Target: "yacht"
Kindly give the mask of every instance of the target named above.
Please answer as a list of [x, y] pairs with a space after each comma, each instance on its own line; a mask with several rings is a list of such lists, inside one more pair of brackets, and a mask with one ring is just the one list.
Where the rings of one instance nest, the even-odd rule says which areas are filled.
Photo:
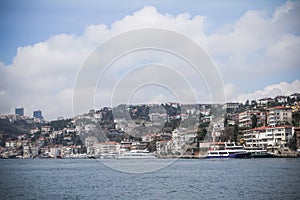
[[209, 148], [211, 149], [207, 151], [207, 153], [206, 157], [209, 158], [250, 158], [251, 153], [250, 153], [243, 149], [243, 146], [238, 146], [234, 143], [227, 143], [220, 142], [215, 144]]
[[145, 158], [147, 159], [156, 158], [154, 154], [150, 152], [146, 149], [144, 150], [133, 150], [126, 152], [121, 153], [120, 156], [117, 157], [120, 159], [138, 159]]

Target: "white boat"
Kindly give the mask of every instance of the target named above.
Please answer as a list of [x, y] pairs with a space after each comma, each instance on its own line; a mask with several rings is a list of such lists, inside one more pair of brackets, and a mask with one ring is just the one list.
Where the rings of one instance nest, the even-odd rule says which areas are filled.
[[92, 154], [88, 156], [88, 158], [95, 159], [114, 159], [118, 157], [118, 154], [116, 153], [104, 153], [102, 154]]
[[210, 150], [207, 151], [207, 153], [206, 157], [209, 158], [250, 158], [250, 153], [243, 149], [243, 146], [238, 146], [234, 144], [236, 143], [217, 143], [217, 144], [211, 147]]
[[251, 158], [271, 158], [275, 157], [275, 154], [272, 153], [267, 151], [268, 150], [263, 149], [263, 147], [244, 147], [247, 152], [250, 153]]
[[250, 151], [246, 151], [249, 152], [251, 154], [251, 158], [272, 158], [277, 156], [273, 153], [271, 153], [266, 150], [248, 150]]
[[132, 151], [124, 152], [117, 157], [119, 159], [147, 159], [156, 158], [155, 155], [147, 150], [130, 150]]

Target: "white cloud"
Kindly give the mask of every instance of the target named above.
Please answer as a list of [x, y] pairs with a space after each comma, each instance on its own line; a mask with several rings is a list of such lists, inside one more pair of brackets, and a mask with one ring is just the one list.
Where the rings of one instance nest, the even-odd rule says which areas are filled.
[[284, 67], [286, 71], [287, 70], [291, 70], [294, 68], [300, 69], [299, 66], [300, 41], [300, 37], [296, 36], [292, 34], [286, 34], [282, 36], [282, 37], [278, 42], [274, 43], [274, 45], [269, 47], [265, 52], [265, 56], [266, 62], [273, 65], [275, 69], [276, 69]]
[[275, 97], [278, 95], [290, 95], [294, 93], [299, 93], [300, 91], [300, 83], [299, 79], [294, 81], [290, 83], [286, 82], [280, 82], [279, 84], [275, 84], [266, 86], [263, 90], [258, 90], [254, 92], [250, 93], [243, 93], [238, 95], [237, 100], [240, 102], [244, 102], [248, 99], [249, 100], [257, 100], [266, 97]]
[[273, 16], [273, 20], [274, 22], [278, 20], [286, 14], [295, 7], [295, 2], [289, 1], [288, 1], [282, 6], [277, 8], [274, 12]]
[[[109, 25], [99, 24], [87, 26], [82, 35], [70, 35], [66, 34], [54, 35], [47, 40], [30, 46], [20, 47], [11, 65], [6, 67], [0, 62], [0, 95], [1, 99], [0, 112], [5, 113], [10, 112], [14, 107], [23, 106], [29, 115], [32, 110], [41, 109], [47, 119], [53, 119], [61, 115], [68, 117], [72, 116], [72, 96], [73, 86], [78, 70], [89, 54], [98, 44], [122, 32], [139, 28], [150, 27], [163, 28], [183, 33], [203, 46], [217, 64], [224, 81], [228, 100], [244, 100], [248, 98], [259, 98], [263, 96], [272, 96], [276, 93], [286, 94], [299, 89], [299, 80], [295, 81], [290, 84], [283, 82], [277, 85], [273, 85], [283, 80], [292, 81], [298, 79], [300, 61], [298, 57], [300, 53], [299, 20], [300, 3], [289, 1], [271, 13], [264, 11], [248, 11], [234, 23], [223, 26], [211, 34], [207, 34], [207, 16], [191, 16], [187, 13], [182, 13], [176, 16], [169, 14], [159, 13], [154, 7], [148, 6]], [[109, 77], [112, 82], [118, 80], [124, 71], [124, 66], [130, 67], [142, 62], [145, 56], [141, 56], [133, 60], [129, 57], [113, 68]], [[166, 63], [171, 66], [182, 65], [174, 59], [164, 56], [152, 56], [154, 60]], [[193, 72], [184, 68], [178, 71], [189, 79], [191, 83], [197, 84], [197, 79], [193, 77]], [[110, 95], [111, 87], [105, 87], [99, 97], [102, 102], [106, 102]], [[163, 94], [154, 94], [154, 96], [139, 98], [151, 101], [155, 101], [166, 98]], [[205, 97], [205, 81], [198, 83], [201, 95]], [[263, 87], [261, 85], [271, 85], [263, 90], [251, 93], [239, 93], [245, 91], [254, 91]], [[139, 79], [146, 79], [150, 72], [140, 74]], [[163, 78], [170, 82], [172, 78], [164, 74]], [[125, 93], [127, 88], [122, 88]]]

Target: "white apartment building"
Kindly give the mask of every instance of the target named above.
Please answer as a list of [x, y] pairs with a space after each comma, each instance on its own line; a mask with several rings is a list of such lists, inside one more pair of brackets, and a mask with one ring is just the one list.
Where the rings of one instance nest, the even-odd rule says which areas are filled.
[[222, 105], [222, 108], [225, 109], [238, 109], [239, 107], [239, 103], [235, 102], [228, 102], [230, 103], [226, 103]]
[[257, 119], [257, 124], [259, 124], [264, 125], [266, 120], [266, 113], [261, 111], [255, 110], [249, 110], [239, 113], [239, 127], [251, 127], [252, 123], [252, 116], [255, 115], [256, 115]]
[[292, 124], [292, 109], [288, 107], [279, 106], [275, 106], [277, 107], [270, 108], [267, 117], [267, 121], [268, 125], [273, 126], [289, 123], [290, 124]]
[[100, 143], [94, 144], [95, 148], [95, 154], [98, 155], [103, 154], [101, 155], [106, 154], [119, 154], [120, 152], [120, 144], [116, 142], [103, 142], [105, 143]]
[[244, 133], [244, 138], [246, 146], [247, 147], [261, 147], [280, 146], [286, 146], [288, 140], [292, 135], [292, 126], [280, 126], [276, 127], [266, 126], [262, 126], [264, 127], [260, 127], [249, 130], [245, 130]]
[[182, 154], [187, 150], [184, 148], [192, 143], [193, 143], [194, 139], [197, 135], [197, 130], [181, 130], [175, 129], [172, 133], [172, 138], [168, 143], [167, 145], [170, 150], [172, 154]]

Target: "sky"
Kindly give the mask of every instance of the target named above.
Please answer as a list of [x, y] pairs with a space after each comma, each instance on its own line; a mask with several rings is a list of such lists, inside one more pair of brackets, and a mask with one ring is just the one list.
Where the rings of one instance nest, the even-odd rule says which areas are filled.
[[[76, 87], [84, 67], [90, 60], [90, 56], [103, 42], [112, 40], [121, 33], [146, 27], [170, 30], [187, 37], [206, 52], [220, 76], [227, 101], [236, 101], [243, 102], [248, 99], [256, 99], [300, 92], [300, 38], [300, 1], [227, 1], [223, 3], [216, 1], [183, 1], [178, 0], [156, 1], [139, 0], [125, 1], [100, 1], [96, 0], [82, 1], [78, 0], [50, 1], [27, 0], [29, 1], [1, 0], [0, 6], [0, 114], [13, 113], [15, 107], [25, 107], [25, 115], [32, 115], [33, 110], [41, 110], [46, 119], [54, 119], [61, 116], [66, 117], [85, 112], [87, 107], [78, 108], [74, 114], [74, 93], [81, 88]], [[211, 101], [213, 94], [207, 85], [214, 77], [195, 77], [192, 68], [175, 56], [167, 53], [150, 50], [142, 50], [125, 56], [112, 64], [102, 80], [98, 74], [94, 74], [98, 82], [93, 86], [94, 94], [95, 108], [109, 105], [113, 95], [115, 103], [122, 103], [122, 97], [126, 103], [157, 103], [163, 101], [175, 101], [184, 96], [189, 97], [192, 90], [197, 93], [195, 98], [198, 103]], [[87, 79], [91, 79], [94, 70], [83, 75]], [[80, 99], [77, 104], [85, 104], [85, 99]], [[175, 48], [176, 44], [171, 44], [169, 48]], [[161, 41], [162, 46], [168, 41]], [[131, 81], [137, 78], [142, 81]], [[113, 47], [119, 48], [120, 44]], [[126, 47], [125, 41], [122, 47]], [[84, 96], [83, 92], [78, 96]]]

